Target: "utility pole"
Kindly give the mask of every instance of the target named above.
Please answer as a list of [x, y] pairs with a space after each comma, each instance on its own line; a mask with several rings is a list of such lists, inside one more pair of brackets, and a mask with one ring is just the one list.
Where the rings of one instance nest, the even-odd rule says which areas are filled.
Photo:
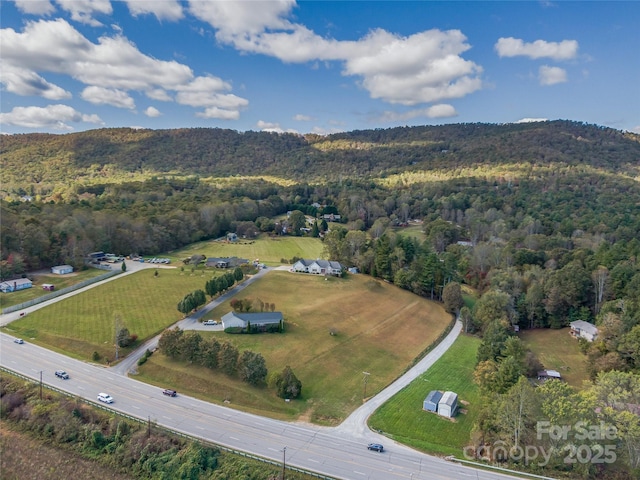
[[286, 451], [287, 447], [285, 446], [284, 446], [283, 451], [283, 455], [282, 474], [282, 480], [285, 480], [285, 476], [286, 458]]
[[118, 341], [118, 322], [119, 318], [116, 314], [115, 319], [115, 360], [117, 361], [119, 357], [119, 353], [118, 348], [119, 348]]
[[366, 399], [366, 390], [368, 379], [370, 375], [370, 373], [365, 371], [363, 371], [363, 403]]
[[43, 386], [42, 379], [43, 371], [40, 371], [40, 377], [39, 394], [40, 399], [42, 402], [43, 392]]

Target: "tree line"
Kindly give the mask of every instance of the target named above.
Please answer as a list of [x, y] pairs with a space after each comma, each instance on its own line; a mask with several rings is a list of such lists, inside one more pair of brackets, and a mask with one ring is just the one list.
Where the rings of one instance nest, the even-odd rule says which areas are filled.
[[296, 399], [302, 394], [302, 384], [292, 371], [291, 367], [287, 366], [280, 372], [276, 372], [269, 375], [264, 357], [259, 353], [246, 350], [241, 354], [233, 344], [225, 341], [221, 342], [214, 336], [204, 339], [197, 331], [186, 332], [176, 327], [164, 331], [160, 338], [158, 346], [160, 352], [170, 358], [201, 366], [210, 369], [219, 371], [232, 378], [236, 377], [252, 386], [261, 387], [267, 386], [273, 389], [279, 397], [287, 399]]

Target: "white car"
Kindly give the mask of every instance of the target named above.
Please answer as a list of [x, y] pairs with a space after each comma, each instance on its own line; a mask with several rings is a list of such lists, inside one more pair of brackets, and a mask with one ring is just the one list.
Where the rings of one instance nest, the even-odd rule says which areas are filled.
[[98, 400], [102, 402], [110, 404], [114, 402], [113, 398], [109, 395], [106, 393], [99, 393], [97, 397]]
[[203, 321], [203, 325], [218, 325], [218, 322], [215, 320], [208, 320], [204, 322]]

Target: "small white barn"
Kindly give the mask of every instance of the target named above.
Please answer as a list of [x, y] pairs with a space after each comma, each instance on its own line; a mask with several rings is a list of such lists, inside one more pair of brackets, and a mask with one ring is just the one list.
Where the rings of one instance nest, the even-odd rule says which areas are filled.
[[578, 338], [583, 338], [591, 342], [595, 340], [598, 334], [598, 330], [596, 326], [588, 322], [582, 320], [578, 320], [570, 323], [571, 334]]
[[446, 391], [442, 396], [438, 404], [438, 408], [437, 413], [442, 416], [450, 418], [454, 416], [457, 408], [458, 397], [457, 394], [451, 391]]
[[61, 275], [71, 273], [73, 272], [73, 267], [69, 265], [59, 265], [57, 266], [51, 267], [51, 270], [53, 274]]

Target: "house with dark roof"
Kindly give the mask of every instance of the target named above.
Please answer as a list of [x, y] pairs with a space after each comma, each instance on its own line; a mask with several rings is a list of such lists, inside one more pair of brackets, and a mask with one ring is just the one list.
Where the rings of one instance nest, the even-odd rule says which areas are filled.
[[221, 322], [223, 326], [223, 330], [228, 333], [248, 333], [271, 332], [279, 332], [283, 330], [284, 324], [283, 316], [281, 312], [272, 312], [240, 313], [232, 311], [221, 317]]
[[206, 259], [205, 264], [206, 267], [225, 268], [235, 268], [240, 266], [244, 264], [248, 264], [249, 260], [236, 257], [210, 257]]
[[343, 270], [343, 266], [339, 262], [320, 259], [313, 260], [307, 259], [300, 259], [292, 267], [292, 272], [322, 275], [331, 275], [340, 276]]

